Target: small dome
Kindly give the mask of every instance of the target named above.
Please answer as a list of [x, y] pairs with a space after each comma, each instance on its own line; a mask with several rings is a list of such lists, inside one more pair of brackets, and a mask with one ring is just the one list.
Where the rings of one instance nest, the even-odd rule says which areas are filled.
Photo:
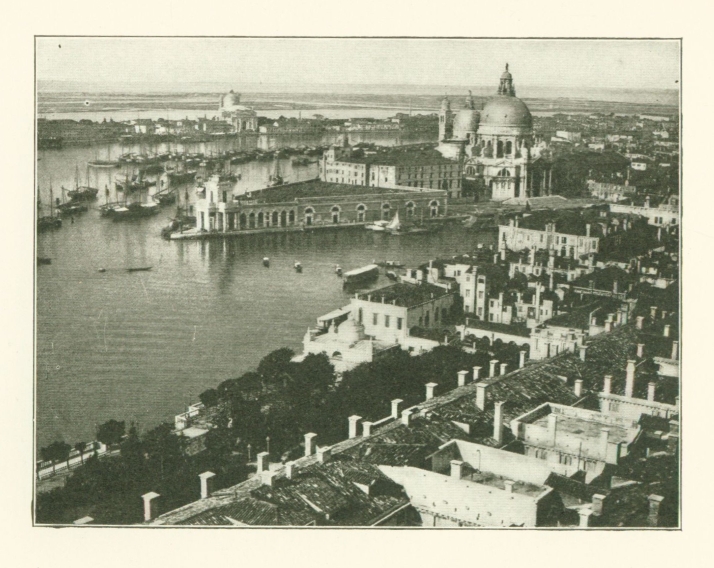
[[481, 125], [492, 127], [512, 127], [532, 129], [532, 116], [527, 106], [518, 98], [506, 95], [500, 95], [490, 99], [484, 107], [481, 113]]
[[345, 342], [352, 343], [365, 339], [364, 326], [360, 324], [353, 319], [347, 319], [338, 326], [337, 331], [338, 337]]
[[480, 114], [478, 111], [469, 109], [461, 109], [456, 115], [453, 126], [453, 132], [455, 137], [465, 137], [465, 134], [471, 132], [475, 132], [479, 129]]

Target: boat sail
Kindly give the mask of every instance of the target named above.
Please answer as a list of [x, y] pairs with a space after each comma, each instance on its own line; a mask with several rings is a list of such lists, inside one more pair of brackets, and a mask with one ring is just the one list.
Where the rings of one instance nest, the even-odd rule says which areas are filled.
[[391, 221], [385, 227], [387, 231], [397, 231], [401, 230], [401, 223], [399, 217], [399, 213], [397, 212]]

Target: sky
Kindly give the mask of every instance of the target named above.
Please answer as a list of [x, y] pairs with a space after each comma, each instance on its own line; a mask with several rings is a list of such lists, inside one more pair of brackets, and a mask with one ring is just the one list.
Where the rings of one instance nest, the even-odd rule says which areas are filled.
[[44, 37], [36, 39], [36, 68], [38, 81], [66, 81], [97, 84], [137, 83], [170, 88], [194, 83], [277, 84], [465, 85], [484, 86], [494, 84], [508, 62], [516, 85], [576, 88], [647, 89], [678, 89], [680, 56], [678, 40], [517, 40], [391, 39], [201, 38], [96, 38]]

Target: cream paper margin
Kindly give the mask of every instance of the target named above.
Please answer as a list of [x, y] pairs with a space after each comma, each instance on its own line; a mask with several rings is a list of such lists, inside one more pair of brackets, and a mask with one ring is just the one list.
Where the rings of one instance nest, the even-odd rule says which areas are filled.
[[[2, 247], [2, 377], [0, 519], [0, 557], [6, 567], [118, 566], [253, 565], [267, 566], [468, 565], [488, 563], [498, 565], [648, 566], [709, 565], [711, 510], [707, 403], [712, 400], [710, 352], [707, 330], [711, 311], [707, 296], [714, 237], [711, 178], [703, 170], [711, 168], [712, 108], [710, 101], [711, 9], [708, 4], [598, 1], [585, 3], [544, 1], [481, 3], [457, 1], [363, 2], [342, 3], [301, 1], [180, 3], [119, 2], [18, 2], [3, 8], [1, 43], [3, 123], [0, 148], [2, 205], [0, 212], [5, 240]], [[33, 289], [34, 249], [33, 60], [35, 35], [184, 35], [510, 37], [683, 37], [683, 143], [682, 166], [684, 172], [683, 281], [688, 284], [683, 306], [686, 322], [682, 344], [683, 374], [688, 379], [681, 390], [684, 413], [682, 531], [601, 531], [595, 532], [436, 530], [217, 530], [122, 528], [33, 528], [31, 507], [33, 459]]]

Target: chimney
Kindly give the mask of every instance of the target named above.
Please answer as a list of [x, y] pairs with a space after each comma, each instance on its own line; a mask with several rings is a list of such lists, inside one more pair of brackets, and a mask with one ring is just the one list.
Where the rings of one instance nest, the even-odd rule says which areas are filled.
[[593, 514], [600, 516], [603, 512], [604, 502], [606, 496], [601, 494], [593, 494], [592, 499], [592, 510]]
[[161, 496], [157, 493], [153, 492], [150, 492], [142, 495], [144, 502], [144, 521], [148, 521], [152, 520], [153, 516], [152, 511], [152, 501]]
[[357, 437], [358, 433], [358, 426], [360, 421], [362, 417], [355, 415], [353, 415], [348, 418], [349, 433], [348, 435], [349, 439]]
[[609, 432], [610, 432], [609, 428], [602, 428], [600, 436], [600, 450], [602, 454], [601, 460], [606, 461], [607, 457], [607, 452], [609, 440]]
[[411, 417], [413, 412], [411, 409], [406, 409], [402, 411], [401, 416], [401, 420], [403, 425], [410, 426], [411, 421]]
[[555, 413], [548, 414], [548, 431], [550, 444], [554, 446], [556, 442], [558, 417]]
[[585, 528], [589, 527], [589, 521], [590, 517], [594, 512], [590, 509], [579, 509], [579, 528]]
[[679, 345], [678, 341], [674, 341], [673, 340], [672, 345], [671, 359], [676, 360], [678, 360], [678, 345]]
[[216, 474], [210, 471], [207, 471], [200, 474], [199, 473], [200, 483], [201, 499], [206, 499], [211, 496], [213, 483], [212, 479]]
[[502, 443], [503, 433], [503, 411], [502, 407], [505, 402], [501, 401], [494, 404], [494, 414], [493, 437], [499, 445]]
[[373, 423], [368, 421], [364, 421], [362, 424], [363, 428], [363, 434], [362, 432], [363, 437], [367, 437], [371, 436], [371, 428], [373, 424]]
[[643, 328], [644, 316], [637, 316], [636, 321], [636, 328], [640, 330], [644, 329]]
[[603, 390], [602, 392], [607, 395], [611, 394], [611, 390], [612, 376], [607, 374], [604, 378]]
[[276, 471], [271, 471], [267, 470], [269, 471], [264, 471], [260, 473], [261, 480], [261, 484], [267, 486], [271, 487], [274, 485], [274, 481], [276, 477], [277, 473]]
[[315, 452], [316, 446], [316, 442], [315, 438], [317, 437], [317, 433], [308, 433], [304, 435], [305, 447], [305, 456], [312, 456]]
[[608, 333], [612, 331], [612, 322], [610, 321], [606, 321], [605, 324], [605, 332], [609, 332]]
[[648, 496], [649, 505], [648, 526], [655, 527], [659, 526], [659, 516], [661, 504], [664, 498], [661, 496], [654, 494]]
[[525, 365], [526, 355], [526, 351], [522, 349], [519, 353], [519, 368], [523, 368]]
[[257, 454], [256, 459], [257, 457], [257, 472], [260, 473], [269, 470], [269, 452], [262, 452]]
[[438, 385], [438, 383], [430, 382], [425, 385], [426, 387], [426, 400], [430, 400], [430, 399], [434, 398], [435, 389]]
[[476, 405], [482, 412], [485, 408], [486, 390], [487, 384], [483, 382], [476, 383]]
[[664, 319], [666, 319], [668, 312], [666, 310], [662, 310], [661, 314], [661, 318]]
[[481, 367], [479, 366], [474, 366], [473, 369], [473, 382], [478, 382], [479, 380], [479, 375]]
[[585, 227], [586, 231], [586, 237], [590, 237], [591, 235], [591, 227], [590, 223], [586, 223]]
[[616, 279], [613, 283], [613, 294], [617, 294], [618, 292], [618, 282]]
[[643, 354], [644, 344], [637, 344], [637, 357], [639, 358], [643, 358], [644, 355]]
[[624, 325], [628, 323], [628, 309], [624, 307], [621, 311], [621, 321], [622, 325]]
[[576, 397], [581, 397], [582, 395], [582, 390], [583, 380], [581, 379], [577, 379], [574, 383], [574, 393]]
[[663, 332], [663, 336], [665, 337], [669, 337], [670, 335], [670, 331], [671, 327], [670, 324], [666, 324], [664, 327]]
[[651, 319], [656, 320], [657, 306], [651, 306], [650, 309], [650, 315]]
[[455, 460], [451, 460], [450, 465], [450, 477], [457, 479], [461, 479], [463, 475], [464, 463], [463, 461]]
[[464, 370], [457, 373], [458, 377], [458, 386], [461, 387], [466, 385], [468, 378], [468, 371]]
[[285, 477], [289, 479], [292, 479], [294, 475], [295, 471], [295, 463], [294, 461], [290, 461], [285, 464]]
[[582, 345], [580, 346], [579, 347], [579, 354], [580, 358], [582, 361], [586, 361], [586, 355], [587, 347], [586, 345]]
[[492, 378], [495, 376], [496, 366], [498, 364], [498, 360], [494, 359], [493, 359], [489, 361], [490, 365], [489, 372], [489, 377]]
[[625, 396], [629, 398], [633, 397], [635, 374], [636, 364], [636, 360], [628, 360], [626, 370], [626, 377]]
[[653, 402], [655, 401], [656, 383], [654, 382], [648, 382], [647, 400]]
[[400, 414], [400, 407], [404, 400], [400, 399], [395, 399], [391, 401], [391, 417], [395, 419], [398, 419]]
[[320, 463], [326, 463], [330, 461], [332, 457], [331, 454], [331, 447], [320, 447], [317, 451], [317, 458]]
[[506, 249], [504, 248], [503, 247], [500, 251], [500, 259], [503, 261], [505, 261], [506, 257]]
[[513, 493], [513, 487], [515, 483], [513, 480], [505, 480], [503, 481], [504, 485], [504, 489], [506, 493]]

